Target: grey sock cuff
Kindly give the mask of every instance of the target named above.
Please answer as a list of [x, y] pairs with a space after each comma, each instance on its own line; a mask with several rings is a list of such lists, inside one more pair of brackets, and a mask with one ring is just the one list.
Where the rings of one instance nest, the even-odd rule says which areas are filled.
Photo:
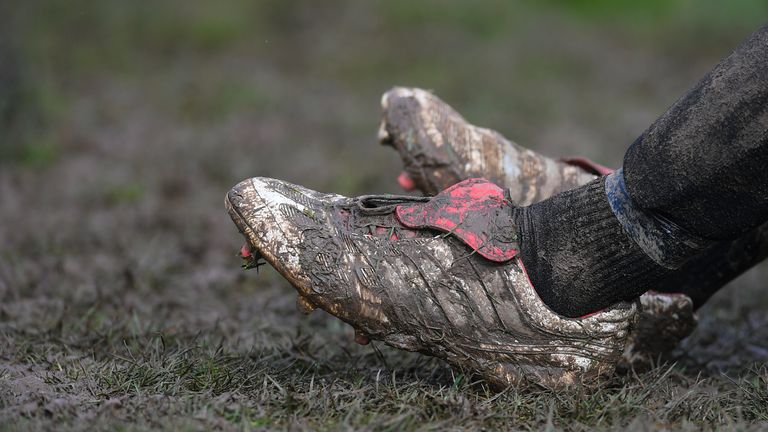
[[687, 260], [710, 246], [712, 242], [694, 235], [663, 216], [636, 206], [628, 192], [624, 181], [623, 170], [619, 169], [605, 178], [605, 191], [608, 202], [614, 214], [629, 237], [655, 262], [661, 266], [671, 269], [676, 269], [683, 265]]

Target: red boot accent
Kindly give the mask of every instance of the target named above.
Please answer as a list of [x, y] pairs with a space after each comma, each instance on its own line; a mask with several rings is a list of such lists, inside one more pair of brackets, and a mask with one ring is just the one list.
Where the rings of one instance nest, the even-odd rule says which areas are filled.
[[406, 191], [413, 191], [416, 187], [414, 180], [405, 172], [403, 172], [398, 176], [397, 181], [400, 187]]
[[593, 174], [598, 175], [606, 175], [610, 174], [616, 170], [606, 167], [600, 164], [596, 163], [585, 157], [567, 157], [559, 159], [563, 162], [567, 164], [579, 167]]
[[405, 226], [411, 228], [431, 228], [451, 233], [482, 256], [496, 262], [505, 262], [516, 256], [518, 250], [516, 226], [512, 218], [513, 204], [505, 198], [504, 191], [493, 183], [483, 179], [470, 179], [461, 182], [445, 190], [426, 203], [405, 204], [397, 206], [396, 213], [398, 220]]
[[241, 248], [240, 251], [240, 256], [245, 259], [249, 258], [252, 256], [251, 252], [251, 248], [249, 244], [248, 243], [244, 243]]

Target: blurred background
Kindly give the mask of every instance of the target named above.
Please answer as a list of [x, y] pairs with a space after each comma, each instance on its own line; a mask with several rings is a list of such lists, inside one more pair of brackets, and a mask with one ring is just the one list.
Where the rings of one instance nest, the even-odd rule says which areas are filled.
[[[281, 326], [300, 327], [290, 286], [271, 270], [243, 273], [235, 256], [242, 240], [224, 211], [223, 198], [229, 187], [249, 176], [273, 176], [323, 191], [350, 195], [398, 192], [399, 156], [376, 143], [380, 94], [395, 85], [429, 88], [475, 124], [496, 129], [519, 144], [552, 156], [583, 155], [608, 166], [619, 166], [626, 147], [695, 81], [768, 18], [768, 4], [763, 0], [527, 0], [391, 0], [387, 1], [333, 0], [122, 1], [4, 1], [0, 3], [0, 320], [2, 361], [20, 365], [32, 358], [18, 348], [36, 330], [59, 328], [65, 335], [38, 356], [65, 356], [71, 342], [128, 321], [133, 328], [194, 333], [219, 326], [248, 342]], [[748, 296], [720, 293], [707, 316], [739, 322], [733, 330], [712, 325], [700, 344], [726, 344], [706, 364], [736, 365], [755, 328], [767, 327], [765, 273], [755, 270], [736, 283]], [[331, 336], [351, 344], [346, 328], [321, 316], [308, 321]]]
[[[380, 95], [395, 84], [431, 89], [475, 123], [497, 129], [518, 143], [551, 155], [582, 154], [616, 167], [627, 145], [715, 62], [768, 17], [768, 5], [762, 0], [733, 0], [726, 5], [715, 0], [579, 1], [379, 1], [252, 1], [192, 2], [183, 0], [74, 2], [46, 0], [31, 2], [4, 2], [0, 99], [3, 123], [0, 153], [5, 168], [19, 164], [49, 167], [89, 154], [100, 162], [104, 175], [85, 170], [70, 174], [119, 183], [139, 195], [152, 189], [145, 171], [164, 164], [163, 172], [148, 177], [178, 176], [224, 188], [244, 176], [267, 175], [303, 182], [312, 187], [349, 194], [394, 190], [393, 172], [399, 164], [392, 152], [375, 145]], [[133, 166], [131, 156], [143, 159], [142, 167]]]

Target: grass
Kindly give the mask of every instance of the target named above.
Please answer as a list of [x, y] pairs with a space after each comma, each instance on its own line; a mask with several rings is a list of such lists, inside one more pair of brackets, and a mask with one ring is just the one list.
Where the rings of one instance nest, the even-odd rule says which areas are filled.
[[763, 3], [740, 0], [725, 12], [710, 2], [657, 2], [641, 8], [624, 2], [407, 2], [370, 3], [335, 1], [320, 9], [312, 2], [258, 2], [188, 3], [169, 0], [142, 6], [110, 0], [91, 5], [49, 0], [19, 6], [13, 32], [21, 79], [0, 88], [0, 95], [15, 95], [0, 135], [0, 430], [344, 430], [541, 430], [765, 429], [768, 425], [768, 324], [764, 269], [756, 269], [719, 294], [703, 311], [699, 330], [654, 370], [613, 377], [595, 392], [577, 388], [562, 392], [531, 386], [493, 392], [472, 376], [436, 360], [374, 344], [362, 348], [352, 342], [352, 329], [319, 311], [305, 318], [295, 310], [295, 291], [271, 269], [243, 271], [236, 253], [242, 241], [222, 207], [224, 192], [239, 180], [253, 175], [275, 176], [320, 190], [349, 194], [398, 192], [395, 179], [401, 165], [394, 152], [375, 144], [379, 94], [393, 85], [418, 85], [433, 89], [472, 121], [498, 129], [522, 144], [552, 155], [584, 154], [606, 164], [619, 164], [625, 147], [718, 58], [765, 19]]
[[[740, 377], [697, 377], [685, 369], [668, 364], [646, 373], [617, 377], [595, 392], [578, 388], [563, 392], [534, 387], [513, 388], [497, 393], [459, 371], [451, 371], [437, 361], [393, 351], [326, 345], [324, 339], [338, 340], [338, 330], [323, 328], [315, 335], [287, 334], [283, 332], [270, 341], [273, 345], [252, 344], [245, 350], [219, 327], [195, 335], [159, 332], [130, 321], [106, 325], [103, 330], [55, 328], [43, 334], [27, 334], [21, 337], [31, 342], [12, 351], [17, 360], [42, 373], [32, 373], [52, 389], [85, 389], [74, 408], [71, 401], [43, 404], [40, 416], [30, 413], [22, 416], [27, 426], [56, 425], [76, 429], [86, 425], [107, 428], [136, 423], [143, 429], [172, 427], [182, 420], [191, 420], [194, 427], [220, 426], [229, 429], [269, 426], [284, 428], [292, 425], [317, 430], [337, 430], [341, 428], [404, 429], [480, 428], [493, 429], [539, 429], [547, 426], [580, 430], [611, 428], [621, 425], [674, 425], [691, 428], [756, 424], [768, 421], [765, 405], [768, 400], [768, 371], [764, 367], [745, 371]], [[116, 414], [93, 422], [78, 417], [79, 411]], [[66, 359], [51, 360], [50, 353], [67, 353]], [[319, 319], [314, 322], [333, 327], [329, 320]]]

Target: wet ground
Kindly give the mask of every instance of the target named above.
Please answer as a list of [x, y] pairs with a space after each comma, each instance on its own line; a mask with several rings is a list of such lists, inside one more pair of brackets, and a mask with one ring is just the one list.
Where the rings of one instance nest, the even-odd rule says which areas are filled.
[[376, 345], [356, 346], [350, 328], [319, 311], [307, 318], [296, 311], [294, 290], [271, 269], [243, 271], [236, 255], [242, 240], [223, 208], [224, 193], [239, 180], [252, 176], [273, 176], [323, 191], [350, 194], [397, 192], [398, 156], [376, 143], [380, 94], [395, 84], [431, 88], [473, 122], [498, 129], [512, 139], [550, 155], [583, 154], [607, 165], [619, 165], [624, 148], [710, 65], [756, 26], [751, 8], [738, 17], [664, 9], [657, 28], [643, 15], [593, 17], [579, 10], [494, 2], [471, 8], [456, 2], [437, 4], [333, 2], [322, 8], [308, 2], [184, 6], [168, 0], [150, 9], [111, 2], [74, 12], [54, 3], [28, 9], [22, 18], [39, 24], [27, 27], [25, 85], [35, 88], [31, 109], [45, 119], [21, 141], [5, 141], [0, 175], [0, 429], [130, 429], [369, 428], [542, 428], [647, 428], [717, 426], [768, 427], [768, 297], [764, 266], [753, 270], [719, 293], [701, 312], [701, 328], [671, 357], [678, 364], [616, 379], [596, 393], [559, 394], [536, 388], [512, 389], [499, 395], [439, 362]]

